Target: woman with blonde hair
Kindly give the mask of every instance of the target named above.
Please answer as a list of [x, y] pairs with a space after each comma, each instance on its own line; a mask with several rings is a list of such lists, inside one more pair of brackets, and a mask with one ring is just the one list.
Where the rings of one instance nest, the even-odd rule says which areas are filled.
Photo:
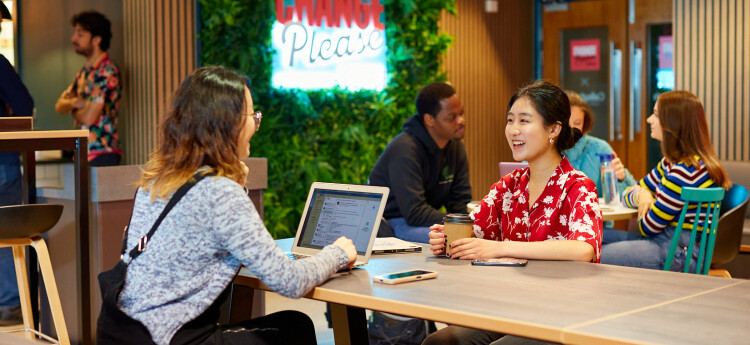
[[[245, 78], [221, 67], [210, 66], [197, 69], [183, 81], [172, 97], [172, 102], [160, 126], [157, 149], [153, 152], [140, 181], [123, 250], [123, 260], [112, 270], [100, 275], [104, 302], [97, 328], [97, 344], [293, 344], [316, 344], [315, 333], [310, 317], [298, 312], [281, 312], [229, 326], [218, 326], [219, 307], [228, 295], [228, 287], [242, 266], [249, 268], [267, 287], [284, 296], [298, 298], [326, 280], [338, 270], [351, 265], [357, 255], [351, 240], [342, 237], [313, 257], [292, 261], [276, 245], [251, 201], [243, 190], [249, 169], [241, 160], [249, 156], [249, 141], [259, 128], [262, 114], [253, 110], [253, 101]], [[106, 289], [104, 275], [123, 267], [126, 273], [120, 288]]]
[[[654, 112], [647, 120], [651, 129], [651, 137], [661, 142], [663, 158], [655, 168], [635, 186], [625, 191], [622, 198], [626, 205], [638, 209], [638, 227], [641, 234], [610, 230], [604, 232], [604, 244], [602, 248], [602, 263], [656, 269], [662, 269], [677, 221], [684, 203], [680, 197], [681, 189], [685, 187], [707, 188], [716, 186], [728, 189], [731, 183], [720, 163], [711, 143], [703, 106], [695, 95], [686, 91], [670, 91], [660, 95], [654, 108]], [[690, 237], [690, 231], [682, 231], [680, 242], [671, 269], [679, 272], [684, 268], [687, 244]], [[688, 210], [684, 227], [692, 228], [695, 215], [695, 209]], [[691, 268], [697, 267], [693, 256]]]

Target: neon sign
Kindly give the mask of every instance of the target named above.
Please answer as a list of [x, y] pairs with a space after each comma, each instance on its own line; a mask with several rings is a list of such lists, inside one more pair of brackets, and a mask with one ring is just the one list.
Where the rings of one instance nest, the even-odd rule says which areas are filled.
[[387, 80], [385, 32], [383, 8], [379, 0], [275, 0], [276, 19], [272, 29], [272, 46], [276, 52], [273, 61], [272, 87], [312, 89], [331, 88], [337, 86], [353, 90], [366, 89], [383, 90]]

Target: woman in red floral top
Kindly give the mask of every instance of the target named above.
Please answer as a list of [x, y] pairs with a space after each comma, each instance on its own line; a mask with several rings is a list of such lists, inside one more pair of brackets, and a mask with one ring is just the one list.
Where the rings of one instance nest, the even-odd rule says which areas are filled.
[[[573, 168], [561, 152], [572, 147], [582, 135], [581, 131], [569, 126], [570, 108], [568, 98], [561, 89], [547, 82], [538, 81], [519, 89], [509, 102], [505, 132], [515, 160], [529, 162], [528, 168], [516, 170], [493, 185], [489, 193], [470, 214], [474, 221], [474, 233], [477, 238], [460, 239], [452, 242], [451, 258], [472, 260], [505, 257], [551, 260], [572, 260], [588, 262], [599, 262], [601, 245], [602, 221], [595, 184], [581, 172]], [[451, 326], [429, 336], [423, 344], [440, 343], [453, 343], [458, 340], [474, 339], [484, 344], [502, 338], [502, 334]], [[435, 255], [445, 254], [445, 238], [442, 225], [431, 226], [430, 245]]]

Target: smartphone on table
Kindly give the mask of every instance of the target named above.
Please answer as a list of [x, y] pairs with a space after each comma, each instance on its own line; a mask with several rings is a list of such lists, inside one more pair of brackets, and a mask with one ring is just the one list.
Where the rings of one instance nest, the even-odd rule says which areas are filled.
[[395, 284], [407, 282], [412, 281], [428, 279], [435, 278], [439, 275], [437, 272], [418, 269], [416, 270], [411, 270], [391, 273], [373, 276], [373, 282], [388, 284]]
[[496, 258], [484, 260], [480, 260], [472, 261], [472, 265], [483, 266], [525, 266], [527, 263], [527, 259], [522, 259], [503, 257], [505, 258]]

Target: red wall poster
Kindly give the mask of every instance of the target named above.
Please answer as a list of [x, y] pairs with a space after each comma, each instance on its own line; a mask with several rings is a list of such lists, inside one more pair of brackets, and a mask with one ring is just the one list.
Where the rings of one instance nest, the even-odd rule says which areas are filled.
[[579, 40], [570, 40], [570, 71], [599, 71], [601, 66], [600, 51], [600, 39], [579, 39]]

